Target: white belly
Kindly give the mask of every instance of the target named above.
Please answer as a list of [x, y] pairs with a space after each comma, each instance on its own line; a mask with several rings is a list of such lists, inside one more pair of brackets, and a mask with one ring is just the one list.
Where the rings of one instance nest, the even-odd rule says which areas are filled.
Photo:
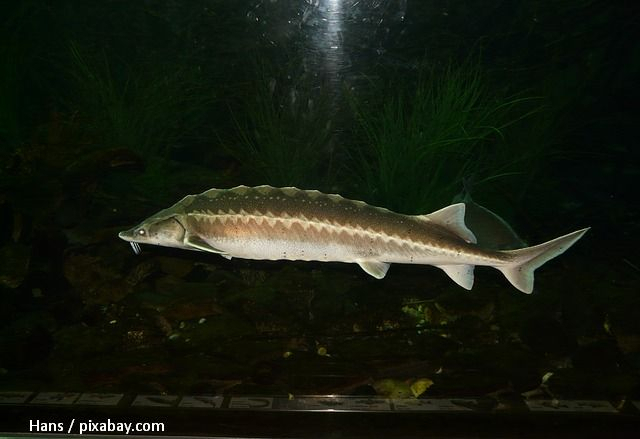
[[349, 245], [331, 241], [319, 243], [301, 242], [284, 239], [262, 238], [248, 240], [221, 240], [209, 243], [214, 247], [223, 251], [232, 257], [238, 258], [260, 260], [295, 260], [332, 262], [354, 262], [363, 257], [363, 252]]

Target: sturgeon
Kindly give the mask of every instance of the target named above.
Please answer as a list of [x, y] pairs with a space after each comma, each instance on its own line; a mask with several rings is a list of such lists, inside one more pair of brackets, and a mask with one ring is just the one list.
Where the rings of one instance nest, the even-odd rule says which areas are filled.
[[120, 238], [129, 242], [136, 254], [140, 252], [140, 244], [150, 244], [219, 254], [227, 259], [238, 258], [261, 260], [294, 260], [356, 263], [368, 274], [378, 279], [384, 278], [391, 263], [432, 265], [441, 269], [457, 284], [468, 290], [474, 285], [474, 266], [489, 266], [498, 269], [514, 287], [525, 293], [533, 292], [535, 269], [563, 253], [584, 235], [589, 228], [584, 228], [538, 245], [514, 250], [499, 250], [478, 246], [476, 237], [465, 223], [465, 203], [456, 203], [427, 215], [404, 215], [359, 201], [344, 198], [339, 195], [288, 187], [278, 188], [264, 185], [255, 187], [239, 186], [229, 189], [211, 189], [199, 194], [187, 196], [172, 206], [159, 212], [132, 228], [119, 233]]

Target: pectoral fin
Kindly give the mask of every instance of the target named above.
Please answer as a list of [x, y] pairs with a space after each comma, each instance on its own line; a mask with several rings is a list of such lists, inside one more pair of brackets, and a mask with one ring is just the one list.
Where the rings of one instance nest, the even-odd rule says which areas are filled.
[[378, 279], [384, 278], [391, 264], [387, 263], [378, 261], [357, 261], [358, 265], [367, 273], [372, 276]]
[[470, 291], [474, 282], [474, 265], [438, 265], [437, 267], [441, 269], [455, 282], [462, 287]]
[[214, 248], [199, 236], [194, 234], [187, 234], [184, 239], [184, 243], [190, 246], [195, 249], [208, 252], [213, 253], [219, 254], [228, 259], [231, 259], [231, 256], [225, 253], [224, 251]]

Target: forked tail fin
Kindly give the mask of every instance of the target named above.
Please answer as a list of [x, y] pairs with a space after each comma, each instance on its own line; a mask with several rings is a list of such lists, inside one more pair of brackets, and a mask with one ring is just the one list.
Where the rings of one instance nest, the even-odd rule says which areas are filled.
[[532, 293], [534, 284], [534, 271], [548, 261], [558, 256], [563, 253], [569, 248], [587, 232], [590, 228], [586, 228], [568, 234], [538, 245], [516, 250], [505, 251], [502, 253], [512, 255], [512, 260], [506, 265], [494, 267], [502, 272], [512, 285], [521, 291], [528, 294]]

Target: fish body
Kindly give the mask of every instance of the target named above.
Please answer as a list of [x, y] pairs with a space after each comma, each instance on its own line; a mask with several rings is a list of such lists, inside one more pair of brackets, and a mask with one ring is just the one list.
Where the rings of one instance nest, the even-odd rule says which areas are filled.
[[437, 266], [462, 287], [470, 290], [474, 282], [473, 270], [476, 265], [491, 266], [500, 270], [515, 287], [528, 294], [533, 291], [533, 271], [548, 260], [561, 254], [580, 238], [588, 229], [582, 229], [540, 245], [516, 250], [494, 250], [477, 246], [475, 234], [465, 226], [465, 203], [457, 203], [427, 215], [404, 215], [336, 195], [288, 187], [284, 188], [239, 186], [231, 189], [212, 189], [197, 195], [188, 195], [174, 205], [155, 214], [133, 228], [119, 233], [119, 237], [132, 243], [135, 252], [139, 252], [139, 244], [150, 244], [216, 253], [224, 257], [264, 260], [295, 260], [357, 263], [369, 274], [379, 279], [384, 278], [391, 263], [423, 264]]

